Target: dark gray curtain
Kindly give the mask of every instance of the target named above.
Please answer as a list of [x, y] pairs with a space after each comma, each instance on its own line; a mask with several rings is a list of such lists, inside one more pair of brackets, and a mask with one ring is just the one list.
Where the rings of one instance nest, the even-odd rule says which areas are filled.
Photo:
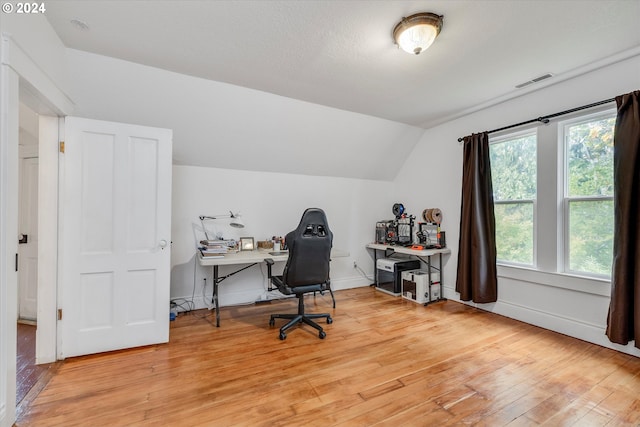
[[609, 309], [606, 334], [612, 342], [625, 345], [631, 340], [635, 340], [635, 347], [640, 348], [640, 166], [640, 90], [616, 97], [617, 115], [614, 137], [614, 232], [611, 301]]
[[457, 269], [456, 290], [460, 295], [461, 300], [482, 303], [496, 302], [497, 297], [496, 247], [495, 242], [495, 222], [488, 138], [487, 132], [464, 137], [464, 148], [462, 195], [458, 262]]

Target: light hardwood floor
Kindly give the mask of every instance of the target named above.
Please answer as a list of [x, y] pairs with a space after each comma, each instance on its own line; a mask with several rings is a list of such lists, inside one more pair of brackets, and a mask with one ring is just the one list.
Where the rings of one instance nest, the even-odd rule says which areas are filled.
[[640, 425], [640, 359], [450, 301], [441, 302], [425, 307], [366, 288], [336, 292], [337, 308], [332, 310], [330, 295], [306, 298], [308, 312], [331, 311], [335, 322], [324, 327], [328, 337], [321, 341], [310, 327], [291, 330], [285, 342], [278, 339], [277, 328], [268, 327], [270, 313], [296, 311], [295, 301], [282, 301], [264, 305], [223, 308], [221, 328], [214, 327], [214, 316], [206, 310], [180, 316], [171, 325], [171, 343], [66, 360], [40, 392], [19, 409], [18, 426], [441, 426], [449, 425], [508, 426], [548, 425], [553, 426]]

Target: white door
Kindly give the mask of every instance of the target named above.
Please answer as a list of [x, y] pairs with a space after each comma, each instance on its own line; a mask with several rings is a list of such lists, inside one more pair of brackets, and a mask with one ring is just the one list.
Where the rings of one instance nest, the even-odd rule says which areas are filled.
[[37, 290], [38, 254], [38, 158], [23, 158], [20, 162], [20, 179], [19, 202], [20, 206], [19, 219], [19, 237], [18, 254], [19, 258], [18, 275], [18, 314], [20, 319], [37, 320]]
[[65, 118], [65, 143], [60, 165], [61, 176], [59, 286], [58, 359], [74, 356], [165, 342], [169, 338], [171, 175], [172, 130], [162, 129], [70, 117]]

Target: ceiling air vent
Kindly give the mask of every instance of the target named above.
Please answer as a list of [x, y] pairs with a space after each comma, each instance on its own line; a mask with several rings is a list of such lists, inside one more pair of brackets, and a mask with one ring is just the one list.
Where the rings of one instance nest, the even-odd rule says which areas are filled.
[[537, 83], [541, 81], [549, 78], [553, 76], [554, 75], [550, 73], [546, 73], [546, 74], [540, 76], [532, 79], [528, 81], [522, 83], [515, 86], [515, 88], [522, 88], [527, 86], [531, 84]]

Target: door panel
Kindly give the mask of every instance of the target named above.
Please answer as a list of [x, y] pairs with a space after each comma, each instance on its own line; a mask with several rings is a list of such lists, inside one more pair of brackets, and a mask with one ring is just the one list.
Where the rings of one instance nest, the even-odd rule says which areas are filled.
[[[85, 256], [94, 255], [113, 254], [114, 245], [114, 210], [119, 207], [114, 199], [114, 181], [116, 177], [115, 148], [115, 141], [116, 135], [106, 135], [84, 130], [76, 137], [80, 139], [75, 142], [70, 134], [65, 144], [65, 168], [81, 168], [79, 182], [73, 185], [79, 185], [81, 214], [80, 219], [81, 246], [80, 253]], [[77, 161], [74, 150], [80, 150], [81, 155], [80, 159], [81, 163], [76, 165], [71, 163]], [[64, 125], [69, 126], [67, 120]]]
[[157, 227], [156, 216], [158, 202], [157, 197], [158, 191], [156, 177], [158, 173], [156, 161], [158, 154], [158, 141], [138, 138], [131, 138], [131, 161], [129, 169], [130, 180], [132, 184], [129, 203], [131, 207], [128, 220], [129, 230], [127, 237], [127, 246], [130, 252], [142, 252], [149, 253], [153, 251], [157, 244], [155, 231]]
[[27, 242], [18, 244], [19, 265], [18, 269], [19, 319], [37, 320], [37, 282], [38, 258], [38, 158], [23, 158], [20, 162], [20, 182], [19, 201], [20, 205], [19, 222], [19, 231]]
[[164, 243], [170, 241], [171, 187], [171, 130], [68, 117], [65, 121], [66, 134], [61, 206], [61, 254], [60, 299], [63, 316], [59, 324], [59, 358], [164, 342], [168, 341], [169, 325], [169, 292], [170, 246]]

